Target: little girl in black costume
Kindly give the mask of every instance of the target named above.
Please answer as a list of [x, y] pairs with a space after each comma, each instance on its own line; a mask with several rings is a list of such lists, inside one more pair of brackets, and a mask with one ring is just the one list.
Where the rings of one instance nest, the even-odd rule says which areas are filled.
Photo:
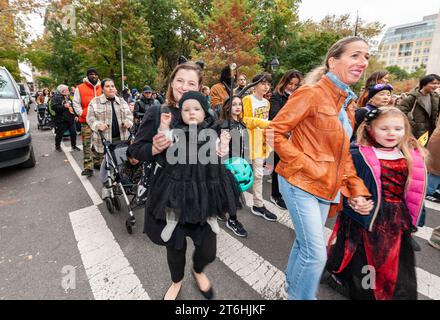
[[[204, 268], [216, 258], [216, 236], [220, 230], [217, 220], [217, 216], [221, 216], [226, 212], [236, 215], [236, 204], [240, 193], [233, 176], [221, 163], [220, 158], [228, 153], [230, 134], [223, 132], [219, 139], [215, 131], [210, 130], [210, 134], [204, 136], [202, 129], [211, 129], [215, 122], [209, 112], [209, 106], [205, 96], [195, 91], [190, 91], [183, 94], [179, 102], [180, 118], [173, 131], [169, 131], [172, 115], [162, 110], [160, 126], [158, 130], [165, 133], [173, 140], [175, 145], [184, 146], [186, 150], [170, 147], [167, 152], [159, 155], [156, 160], [161, 167], [153, 177], [150, 194], [146, 205], [145, 232], [152, 241], [167, 248], [167, 259], [171, 274], [172, 284], [163, 299], [176, 299], [179, 293], [184, 275], [186, 248], [186, 236], [193, 240], [195, 247], [192, 272], [197, 281], [203, 277], [205, 281], [197, 282], [200, 292], [208, 299], [213, 299], [213, 289], [203, 272]], [[209, 283], [208, 287], [201, 288], [201, 282]], [[216, 150], [216, 155], [210, 155], [212, 149]], [[198, 150], [196, 157], [192, 151]]]

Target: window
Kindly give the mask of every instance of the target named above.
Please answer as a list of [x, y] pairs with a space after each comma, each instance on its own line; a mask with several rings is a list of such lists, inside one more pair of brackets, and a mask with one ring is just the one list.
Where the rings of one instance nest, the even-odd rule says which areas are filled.
[[425, 63], [427, 63], [429, 58], [425, 56], [425, 58], [424, 56], [422, 62]]
[[429, 48], [424, 48], [423, 53], [424, 54], [429, 54], [430, 50]]
[[407, 56], [411, 56], [412, 52], [412, 47], [413, 43], [409, 42], [409, 43], [400, 44], [399, 49], [399, 51], [398, 56], [400, 57]]
[[413, 58], [413, 62], [416, 63], [418, 63], [420, 61], [419, 57], [415, 57], [417, 58]]
[[414, 54], [417, 55], [418, 55], [422, 52], [421, 51], [420, 49], [415, 49], [415, 50]]
[[416, 41], [416, 46], [421, 46], [422, 45], [422, 41], [418, 41], [417, 43]]
[[431, 41], [429, 40], [430, 41], [425, 41], [425, 45], [430, 46], [431, 45]]
[[0, 69], [0, 99], [14, 99], [18, 98], [17, 93], [14, 87], [14, 85], [12, 81], [9, 77], [5, 70]]

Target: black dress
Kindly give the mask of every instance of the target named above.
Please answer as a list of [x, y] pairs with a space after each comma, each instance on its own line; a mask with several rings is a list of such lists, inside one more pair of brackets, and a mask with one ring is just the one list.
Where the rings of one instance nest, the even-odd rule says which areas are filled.
[[[182, 163], [170, 164], [167, 158], [166, 151], [155, 158], [160, 167], [154, 176], [150, 193], [147, 201], [144, 231], [154, 243], [160, 245], [171, 246], [178, 250], [182, 248], [186, 236], [191, 237], [195, 244], [199, 244], [205, 232], [212, 232], [211, 227], [207, 223], [207, 219], [211, 217], [223, 216], [226, 212], [232, 215], [236, 214], [239, 191], [233, 176], [225, 167], [217, 156], [217, 163], [209, 163], [205, 164], [196, 156], [196, 163], [189, 162], [190, 152], [186, 152], [186, 161]], [[166, 212], [170, 210], [174, 211], [178, 218], [178, 223], [169, 241], [164, 242], [161, 237], [161, 233], [166, 224]], [[215, 142], [209, 139], [191, 138], [189, 132], [183, 127], [179, 127], [185, 131], [186, 146], [188, 151], [190, 142], [197, 144], [197, 152], [202, 148], [207, 151], [207, 144], [213, 144], [211, 150], [215, 150]]]

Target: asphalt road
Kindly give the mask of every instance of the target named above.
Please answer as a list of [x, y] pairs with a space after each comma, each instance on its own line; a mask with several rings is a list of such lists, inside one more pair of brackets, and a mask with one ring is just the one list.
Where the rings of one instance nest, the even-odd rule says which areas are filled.
[[[143, 220], [143, 209], [135, 210], [137, 221], [132, 236], [127, 233], [124, 225], [127, 212], [123, 206], [121, 211], [112, 215], [108, 212], [104, 203], [94, 202], [83, 181], [88, 180], [96, 193], [101, 194], [101, 184], [96, 174], [89, 179], [80, 178], [73, 168], [76, 164], [82, 171], [82, 152], [70, 152], [68, 139], [64, 141], [65, 152], [56, 152], [54, 146], [54, 134], [50, 131], [37, 131], [36, 126], [36, 113], [31, 109], [32, 134], [37, 165], [32, 169], [23, 169], [16, 167], [0, 169], [0, 299], [122, 299], [161, 299], [170, 284], [165, 248], [152, 244], [142, 232]], [[207, 268], [206, 273], [213, 283], [217, 300], [243, 300], [275, 299], [282, 297], [280, 276], [285, 267], [294, 237], [294, 232], [286, 223], [270, 222], [255, 216], [246, 207], [239, 212], [238, 217], [249, 233], [248, 238], [238, 238], [221, 222], [222, 231], [218, 239], [218, 258]], [[417, 253], [417, 265], [429, 280], [430, 289], [421, 289], [420, 299], [440, 298], [440, 252], [430, 247], [424, 238], [416, 238], [423, 250]], [[202, 299], [190, 274], [192, 246], [189, 240], [186, 272], [180, 299]], [[346, 299], [322, 282], [318, 295], [319, 299], [339, 300]], [[428, 209], [426, 226], [431, 228], [440, 225], [440, 214], [438, 210]], [[270, 200], [270, 184], [266, 181], [264, 188], [265, 199]], [[335, 221], [330, 218], [326, 227], [331, 228]], [[133, 284], [131, 288], [124, 288], [124, 283]]]

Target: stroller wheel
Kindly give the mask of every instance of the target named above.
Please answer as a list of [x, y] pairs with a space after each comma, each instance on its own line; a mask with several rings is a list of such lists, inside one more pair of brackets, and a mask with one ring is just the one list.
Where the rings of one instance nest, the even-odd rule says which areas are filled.
[[112, 201], [114, 208], [118, 211], [122, 210], [121, 209], [121, 204], [120, 200], [118, 196], [115, 196], [112, 200], [114, 201]]
[[105, 200], [107, 209], [109, 212], [109, 213], [113, 214], [114, 212], [114, 206], [112, 201], [111, 198], [106, 198]]
[[127, 232], [130, 234], [134, 233], [133, 232], [131, 223], [127, 220], [125, 224], [126, 226]]

